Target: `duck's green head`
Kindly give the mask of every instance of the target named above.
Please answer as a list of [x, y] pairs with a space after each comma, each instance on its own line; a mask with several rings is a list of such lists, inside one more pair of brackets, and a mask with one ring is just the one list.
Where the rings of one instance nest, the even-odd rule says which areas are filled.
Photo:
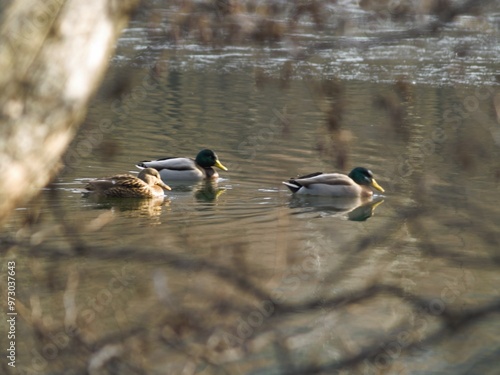
[[209, 149], [204, 149], [199, 152], [195, 160], [198, 165], [204, 168], [209, 168], [214, 166], [221, 169], [222, 170], [227, 171], [227, 168], [219, 161], [217, 156], [214, 151], [213, 151]]
[[384, 192], [384, 190], [375, 180], [371, 171], [365, 168], [361, 167], [356, 167], [350, 172], [348, 176], [355, 182], [360, 185], [364, 185], [372, 187], [377, 190]]

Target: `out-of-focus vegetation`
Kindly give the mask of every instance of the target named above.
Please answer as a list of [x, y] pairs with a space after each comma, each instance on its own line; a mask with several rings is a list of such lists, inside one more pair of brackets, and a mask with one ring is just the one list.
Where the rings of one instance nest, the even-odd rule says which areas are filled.
[[[300, 36], [296, 33], [298, 28], [320, 33], [333, 27], [336, 34], [340, 35], [349, 30], [350, 24], [357, 21], [356, 13], [348, 13], [355, 8], [369, 12], [372, 20], [401, 22], [402, 26], [409, 26], [401, 33], [388, 34], [384, 39], [402, 38], [419, 33], [431, 34], [436, 33], [449, 22], [455, 21], [458, 17], [470, 15], [479, 16], [497, 8], [495, 1], [447, 0], [383, 1], [373, 0], [351, 1], [320, 1], [316, 0], [304, 1], [255, 1], [221, 0], [219, 1], [173, 1], [169, 5], [167, 14], [156, 13], [150, 15], [151, 29], [168, 40], [178, 43], [186, 41], [195, 41], [203, 45], [222, 46], [227, 44], [243, 42], [270, 43], [281, 41], [284, 39], [299, 40]], [[144, 3], [146, 9], [157, 5], [157, 1], [151, 0]], [[335, 25], [325, 23], [333, 16], [337, 20]]]
[[0, 102], [2, 125], [0, 129], [0, 173], [5, 177], [0, 182], [0, 223], [4, 220], [15, 208], [35, 195], [44, 187], [61, 167], [60, 160], [84, 116], [88, 102], [95, 91], [107, 64], [109, 55], [119, 34], [136, 4], [135, 0], [124, 1], [117, 5], [110, 2], [92, 2], [80, 3], [69, 0], [65, 1], [12, 1], [2, 15], [0, 53]]

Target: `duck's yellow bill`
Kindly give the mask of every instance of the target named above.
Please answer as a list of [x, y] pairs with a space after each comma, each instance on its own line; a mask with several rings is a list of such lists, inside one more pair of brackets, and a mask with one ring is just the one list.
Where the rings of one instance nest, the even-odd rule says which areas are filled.
[[168, 190], [170, 191], [171, 189], [171, 187], [166, 184], [162, 182], [162, 183], [158, 185], [161, 186], [163, 189]]
[[228, 169], [223, 165], [222, 164], [219, 160], [216, 160], [215, 164], [213, 165], [216, 167], [222, 170], [227, 171]]
[[385, 190], [377, 183], [375, 179], [372, 179], [372, 181], [371, 186], [375, 188], [376, 189], [381, 192], [385, 192]]

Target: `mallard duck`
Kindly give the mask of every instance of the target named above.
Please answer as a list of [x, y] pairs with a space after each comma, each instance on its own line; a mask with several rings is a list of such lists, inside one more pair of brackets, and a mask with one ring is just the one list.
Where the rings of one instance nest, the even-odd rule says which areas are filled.
[[127, 174], [118, 175], [97, 179], [89, 182], [85, 187], [88, 193], [96, 194], [96, 195], [109, 198], [151, 198], [165, 195], [163, 189], [170, 190], [172, 189], [162, 181], [159, 173], [156, 169], [150, 168], [145, 168], [139, 173], [137, 177]]
[[297, 178], [292, 178], [287, 182], [283, 182], [293, 193], [298, 194], [338, 197], [372, 197], [373, 191], [369, 188], [371, 187], [379, 191], [384, 192], [384, 190], [375, 180], [371, 171], [365, 168], [356, 167], [347, 175], [336, 173], [323, 173], [319, 172]]
[[161, 176], [164, 181], [198, 181], [206, 179], [216, 179], [219, 175], [212, 167], [216, 167], [227, 172], [227, 168], [219, 161], [217, 156], [214, 151], [207, 149], [202, 149], [197, 155], [195, 159], [186, 158], [170, 157], [160, 159], [151, 161], [143, 161], [135, 165], [139, 168], [146, 168], [150, 167], [158, 170]]

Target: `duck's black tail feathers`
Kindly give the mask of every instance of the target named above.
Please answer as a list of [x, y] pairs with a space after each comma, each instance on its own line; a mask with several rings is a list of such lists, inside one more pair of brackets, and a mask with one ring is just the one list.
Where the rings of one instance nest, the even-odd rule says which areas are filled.
[[290, 189], [292, 193], [296, 193], [302, 186], [295, 181], [296, 180], [291, 179], [287, 182], [283, 182], [284, 186], [285, 185]]

